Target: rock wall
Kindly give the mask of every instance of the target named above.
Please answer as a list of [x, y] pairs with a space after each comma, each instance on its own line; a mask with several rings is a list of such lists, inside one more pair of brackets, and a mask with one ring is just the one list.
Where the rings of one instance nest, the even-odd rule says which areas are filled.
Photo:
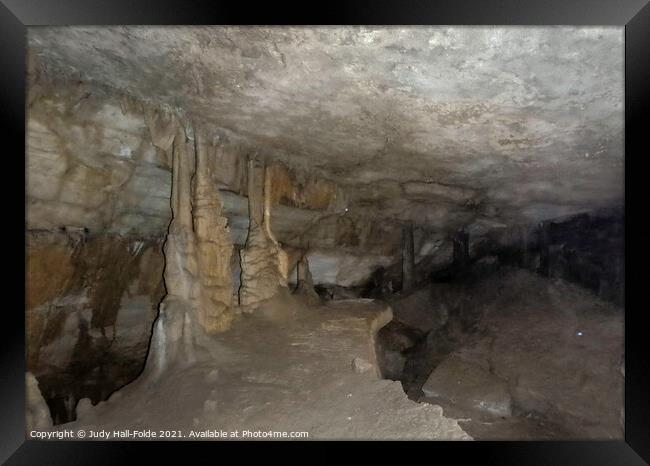
[[[175, 358], [173, 351], [184, 352], [190, 362], [197, 334], [227, 330], [239, 304], [250, 306], [291, 285], [337, 287], [362, 287], [378, 269], [400, 263], [401, 226], [368, 212], [348, 208], [348, 194], [334, 183], [291, 168], [249, 146], [234, 134], [196, 122], [179, 110], [156, 107], [98, 85], [46, 76], [34, 65], [28, 70], [26, 195], [28, 368], [37, 377], [43, 394], [60, 423], [73, 418], [77, 399], [87, 397], [96, 403], [137, 376], [142, 370], [157, 310], [161, 310], [149, 355], [159, 369]], [[436, 254], [429, 231], [415, 230], [416, 262]], [[261, 160], [264, 168], [247, 166], [250, 159]]]
[[[378, 270], [396, 265], [400, 270], [395, 279], [401, 281], [401, 257], [402, 225], [374, 214], [372, 210], [362, 211], [347, 208], [346, 193], [334, 185], [311, 178], [295, 170], [290, 170], [278, 162], [273, 162], [266, 167], [271, 180], [269, 223], [273, 236], [289, 256], [288, 269], [288, 283], [295, 286], [297, 277], [296, 260], [304, 255], [308, 261], [314, 284], [323, 287], [338, 287], [351, 288], [364, 286]], [[249, 233], [248, 204], [247, 196], [237, 192], [246, 177], [239, 175], [231, 185], [219, 185], [224, 213], [228, 218], [233, 241], [237, 248], [243, 248]], [[420, 226], [414, 229], [415, 262], [420, 265], [416, 273], [422, 274], [424, 269], [443, 265], [450, 261], [451, 242], [442, 233], [429, 230]]]
[[123, 236], [106, 233], [94, 233], [42, 230], [29, 230], [26, 234], [26, 356], [27, 368], [38, 379], [42, 393], [49, 405], [55, 422], [63, 422], [74, 419], [74, 408], [77, 400], [86, 397], [96, 403], [104, 399], [113, 391], [134, 379], [142, 369], [151, 332], [151, 327], [164, 292], [162, 280], [163, 258], [161, 253], [162, 241], [161, 237]]
[[77, 400], [88, 397], [95, 403], [105, 399], [110, 393], [133, 380], [142, 369], [157, 309], [164, 294], [162, 245], [170, 218], [169, 193], [172, 185], [167, 155], [152, 144], [142, 107], [92, 86], [78, 82], [61, 83], [48, 79], [32, 68], [28, 75], [26, 154], [26, 367], [35, 376], [55, 423], [74, 420]]
[[606, 300], [622, 305], [624, 301], [624, 213], [619, 210], [606, 210], [559, 219], [550, 220], [539, 224], [497, 229], [474, 241], [471, 254], [475, 260], [488, 254], [497, 256], [501, 263], [523, 267], [549, 277], [560, 278], [581, 285]]
[[86, 228], [91, 232], [160, 236], [164, 234], [170, 219], [169, 194], [171, 187], [170, 166], [165, 154], [152, 145], [142, 111], [120, 102], [120, 99], [94, 94], [92, 89], [82, 84], [74, 86], [51, 86], [35, 83], [29, 87], [29, 98], [27, 112], [27, 153], [26, 176], [27, 198], [27, 228], [32, 229], [56, 229], [63, 226]]

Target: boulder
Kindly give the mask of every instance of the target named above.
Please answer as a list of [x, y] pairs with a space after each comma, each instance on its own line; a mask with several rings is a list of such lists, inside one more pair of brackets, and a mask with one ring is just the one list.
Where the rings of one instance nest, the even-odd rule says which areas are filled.
[[476, 363], [465, 361], [457, 355], [451, 355], [436, 368], [421, 389], [427, 397], [440, 398], [460, 407], [475, 409], [497, 416], [512, 416], [512, 400], [505, 381], [494, 375]]

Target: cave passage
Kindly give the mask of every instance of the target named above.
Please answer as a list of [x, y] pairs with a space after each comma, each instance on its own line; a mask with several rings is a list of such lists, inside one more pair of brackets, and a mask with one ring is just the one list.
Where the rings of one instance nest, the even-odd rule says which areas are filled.
[[214, 432], [250, 432], [250, 438], [489, 440], [616, 439], [623, 438], [624, 316], [623, 28], [588, 27], [390, 27], [72, 27], [28, 29], [26, 196], [26, 425], [37, 430], [102, 429], [112, 432], [168, 430], [215, 441]]

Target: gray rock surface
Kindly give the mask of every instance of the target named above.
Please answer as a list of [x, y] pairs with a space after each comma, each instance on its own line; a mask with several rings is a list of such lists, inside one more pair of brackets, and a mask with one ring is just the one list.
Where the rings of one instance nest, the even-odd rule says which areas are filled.
[[465, 361], [456, 355], [451, 355], [436, 368], [422, 388], [425, 395], [434, 398], [441, 398], [447, 401], [460, 406], [480, 410], [496, 416], [506, 417], [512, 415], [512, 400], [508, 390], [506, 381], [492, 374], [483, 367], [475, 363]]
[[25, 378], [26, 415], [26, 431], [37, 430], [47, 430], [52, 427], [52, 421], [49, 409], [38, 387], [38, 382], [32, 373], [26, 371]]
[[619, 203], [623, 197], [623, 28], [608, 27], [489, 27], [192, 27], [109, 27], [35, 28], [28, 31], [29, 46], [34, 56], [56, 73], [106, 84], [137, 97], [178, 108], [241, 137], [265, 155], [291, 161], [291, 167], [302, 166], [352, 188], [348, 206], [352, 212], [368, 212], [368, 207], [378, 208], [384, 216], [407, 218], [442, 229], [479, 221], [532, 222]]
[[[289, 296], [264, 303], [258, 312], [237, 317], [229, 331], [215, 335], [212, 341], [212, 355], [198, 359], [194, 366], [171, 371], [155, 386], [139, 380], [119, 391], [108, 400], [90, 409], [79, 421], [56, 428], [105, 430], [128, 429], [179, 429], [185, 433], [210, 429], [265, 431], [309, 432], [309, 439], [385, 439], [471, 440], [454, 419], [444, 417], [441, 407], [409, 400], [398, 382], [379, 379], [373, 341], [377, 331], [391, 320], [391, 311], [386, 305], [368, 300], [349, 300], [331, 303], [325, 306], [307, 307]], [[209, 376], [218, 369], [218, 377]]]

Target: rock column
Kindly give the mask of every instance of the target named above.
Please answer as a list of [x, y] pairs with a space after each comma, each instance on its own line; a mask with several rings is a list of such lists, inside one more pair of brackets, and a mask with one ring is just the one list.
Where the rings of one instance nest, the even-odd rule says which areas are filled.
[[461, 229], [454, 235], [453, 240], [453, 261], [455, 268], [460, 270], [467, 266], [469, 259], [469, 234]]
[[312, 276], [309, 267], [309, 263], [305, 253], [299, 260], [296, 265], [297, 284], [293, 294], [305, 297], [309, 304], [317, 304], [320, 302], [320, 298], [314, 288]]
[[[154, 379], [168, 367], [175, 364], [190, 364], [196, 360], [196, 349], [208, 333], [227, 329], [231, 321], [232, 277], [230, 271], [230, 263], [233, 247], [226, 221], [221, 212], [222, 206], [216, 187], [212, 180], [211, 152], [215, 147], [202, 130], [194, 130], [190, 125], [186, 130], [172, 115], [173, 123], [152, 117], [148, 119], [154, 144], [161, 143], [157, 147], [172, 151], [172, 183], [171, 200], [172, 218], [163, 250], [165, 258], [164, 280], [167, 293], [160, 305], [158, 318], [155, 323], [144, 375]], [[190, 132], [193, 139], [188, 138], [186, 132]]]
[[203, 328], [209, 332], [221, 331], [228, 328], [233, 316], [229, 311], [232, 299], [232, 277], [230, 266], [233, 246], [226, 217], [222, 215], [223, 206], [212, 178], [212, 167], [210, 155], [216, 148], [201, 131], [195, 131], [196, 169], [194, 180], [194, 196], [192, 206], [192, 218], [196, 240], [198, 275], [200, 282], [198, 301], [199, 321]]
[[402, 257], [403, 279], [402, 291], [409, 291], [413, 288], [414, 282], [414, 269], [415, 265], [414, 256], [414, 247], [413, 224], [410, 222], [402, 227]]
[[271, 197], [271, 187], [272, 180], [269, 172], [261, 162], [249, 159], [248, 167], [249, 230], [245, 246], [240, 252], [242, 274], [239, 295], [240, 305], [254, 307], [259, 303], [274, 296], [283, 288], [287, 288], [288, 261], [287, 256], [273, 236], [270, 223]]
[[198, 316], [196, 307], [198, 266], [196, 258], [196, 248], [192, 217], [191, 194], [191, 179], [195, 165], [193, 148], [186, 139], [183, 129], [178, 125], [173, 143], [172, 166], [172, 187], [171, 198], [172, 218], [163, 250], [165, 258], [164, 280], [167, 293], [160, 305], [158, 318], [155, 323], [146, 368], [146, 374], [157, 376], [172, 363], [192, 363], [195, 359], [194, 334], [200, 330], [195, 324]]

